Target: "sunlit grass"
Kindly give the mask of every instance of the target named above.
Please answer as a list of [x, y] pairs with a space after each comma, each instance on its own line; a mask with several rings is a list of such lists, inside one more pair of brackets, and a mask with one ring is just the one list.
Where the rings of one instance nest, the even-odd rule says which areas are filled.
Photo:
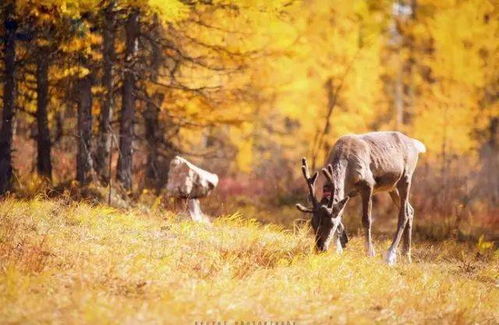
[[[48, 322], [69, 323], [189, 323], [195, 321], [276, 321], [288, 320], [300, 323], [408, 323], [499, 323], [498, 255], [493, 250], [449, 241], [437, 244], [415, 242], [413, 264], [408, 264], [401, 259], [396, 267], [387, 267], [380, 256], [371, 259], [364, 256], [362, 237], [354, 237], [343, 256], [333, 253], [317, 255], [312, 250], [312, 240], [306, 228], [288, 231], [275, 226], [262, 226], [239, 215], [219, 218], [211, 225], [181, 221], [171, 213], [159, 210], [117, 210], [102, 206], [94, 207], [81, 203], [66, 204], [61, 201], [7, 199], [0, 204], [0, 323]], [[377, 241], [378, 251], [385, 250], [389, 243]]]

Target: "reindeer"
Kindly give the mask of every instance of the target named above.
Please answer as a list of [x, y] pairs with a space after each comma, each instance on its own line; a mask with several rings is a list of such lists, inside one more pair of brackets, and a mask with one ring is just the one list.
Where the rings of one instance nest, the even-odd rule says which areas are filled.
[[312, 214], [312, 226], [315, 233], [316, 250], [321, 251], [326, 251], [335, 233], [337, 250], [341, 251], [348, 240], [342, 222], [342, 217], [346, 204], [350, 198], [360, 194], [362, 201], [362, 221], [365, 231], [366, 248], [368, 256], [375, 256], [375, 250], [372, 241], [371, 229], [372, 225], [372, 198], [375, 193], [383, 191], [388, 191], [394, 203], [399, 210], [398, 217], [398, 226], [391, 245], [386, 256], [387, 263], [391, 265], [395, 264], [397, 256], [397, 250], [399, 243], [404, 235], [403, 251], [411, 262], [411, 242], [414, 210], [409, 201], [409, 194], [413, 175], [417, 162], [419, 153], [424, 153], [426, 149], [424, 144], [399, 132], [386, 132], [374, 132], [358, 135], [347, 135], [339, 138], [332, 149], [326, 163], [326, 167], [322, 171], [327, 180], [323, 188], [323, 197], [319, 203], [315, 193], [315, 186], [318, 176], [318, 171], [311, 177], [309, 172], [306, 159], [302, 158], [302, 171], [307, 183], [312, 208], [307, 208], [300, 204], [295, 205], [300, 211]]

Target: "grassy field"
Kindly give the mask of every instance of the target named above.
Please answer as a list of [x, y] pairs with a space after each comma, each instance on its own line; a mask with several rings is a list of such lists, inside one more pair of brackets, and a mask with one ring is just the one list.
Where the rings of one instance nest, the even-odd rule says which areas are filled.
[[437, 243], [415, 241], [412, 265], [400, 258], [398, 266], [390, 267], [383, 262], [381, 254], [388, 246], [388, 241], [376, 241], [378, 257], [365, 258], [362, 237], [354, 237], [344, 254], [314, 254], [312, 248], [312, 238], [307, 228], [290, 231], [274, 226], [264, 226], [238, 215], [218, 218], [212, 225], [180, 221], [173, 214], [158, 210], [133, 209], [124, 211], [81, 204], [41, 200], [23, 201], [8, 199], [0, 203], [0, 324], [30, 323], [94, 324], [117, 323], [162, 323], [171, 324], [222, 321], [262, 321], [293, 321], [297, 324], [336, 323], [360, 324], [365, 323], [432, 323], [437, 324], [484, 323], [497, 324], [499, 320], [499, 255], [486, 245], [466, 244], [449, 241]]

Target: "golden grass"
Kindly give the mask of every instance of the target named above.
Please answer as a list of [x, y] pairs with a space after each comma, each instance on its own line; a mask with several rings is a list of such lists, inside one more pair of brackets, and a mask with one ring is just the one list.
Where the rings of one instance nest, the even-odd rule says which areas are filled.
[[[177, 220], [173, 214], [162, 211], [133, 210], [121, 211], [106, 207], [38, 199], [27, 201], [8, 199], [0, 203], [0, 323], [100, 323], [192, 323], [196, 321], [294, 321], [298, 323], [443, 323], [499, 323], [498, 254], [490, 249], [479, 253], [476, 247], [450, 242], [436, 244], [415, 242], [413, 264], [407, 264], [401, 259], [395, 268], [385, 265], [381, 257], [367, 258], [364, 254], [362, 237], [355, 237], [343, 255], [333, 253], [317, 255], [312, 252], [312, 240], [307, 230], [286, 231], [276, 226], [262, 226], [237, 215], [217, 219], [213, 225], [199, 224]], [[377, 242], [378, 252], [387, 247], [389, 242]]]

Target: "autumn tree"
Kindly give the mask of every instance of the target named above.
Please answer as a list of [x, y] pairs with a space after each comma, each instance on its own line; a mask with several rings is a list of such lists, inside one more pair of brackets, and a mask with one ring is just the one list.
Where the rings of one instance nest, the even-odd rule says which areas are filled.
[[134, 68], [136, 64], [136, 57], [138, 49], [138, 38], [140, 30], [139, 18], [140, 13], [138, 8], [132, 8], [126, 20], [125, 27], [126, 38], [125, 45], [125, 59], [123, 76], [122, 95], [122, 104], [120, 116], [120, 128], [119, 155], [117, 169], [117, 178], [126, 190], [132, 190], [132, 163], [134, 130], [133, 127], [135, 118], [136, 102], [135, 88], [136, 78]]
[[115, 103], [114, 98], [114, 85], [115, 87], [114, 77], [116, 54], [115, 45], [116, 47], [116, 12], [115, 1], [109, 1], [101, 11], [102, 18], [100, 27], [102, 34], [102, 52], [103, 56], [102, 63], [102, 78], [101, 83], [104, 92], [99, 119], [99, 130], [98, 139], [96, 147], [95, 166], [96, 171], [102, 181], [106, 184], [109, 182], [111, 176], [109, 173], [109, 163], [111, 152], [112, 130], [111, 123], [113, 116]]
[[15, 115], [16, 83], [16, 34], [18, 22], [16, 21], [15, 6], [15, 1], [7, 1], [0, 5], [3, 13], [3, 21], [4, 35], [3, 40], [4, 44], [3, 49], [4, 74], [2, 119], [0, 129], [0, 195], [10, 190], [12, 185], [13, 170], [12, 161], [12, 150], [13, 128]]
[[29, 12], [29, 17], [32, 22], [29, 27], [33, 37], [32, 41], [35, 45], [33, 50], [32, 56], [35, 67], [36, 93], [36, 110], [35, 115], [36, 119], [37, 131], [36, 141], [37, 145], [37, 173], [51, 183], [52, 178], [52, 164], [51, 160], [52, 144], [49, 126], [48, 110], [49, 100], [49, 70], [56, 55], [59, 45], [62, 41], [60, 30], [64, 29], [62, 25], [62, 20], [57, 18], [59, 13], [56, 7], [41, 4], [31, 8]]
[[[275, 182], [271, 187], [291, 188], [298, 158], [306, 154], [319, 168], [333, 143], [343, 134], [393, 129], [401, 130], [423, 141], [428, 147], [426, 173], [459, 183], [458, 157], [478, 169], [470, 188], [492, 188], [495, 183], [486, 181], [486, 175], [497, 165], [496, 154], [497, 66], [496, 44], [497, 14], [491, 1], [467, 0], [463, 1], [399, 0], [375, 2], [360, 0], [255, 1], [63, 0], [39, 0], [2, 2], [2, 122], [0, 130], [0, 194], [10, 190], [14, 164], [22, 166], [24, 173], [34, 171], [57, 184], [75, 178], [84, 186], [99, 178], [101, 185], [113, 187], [113, 175], [128, 193], [145, 188], [160, 192], [167, 179], [169, 160], [178, 153], [198, 161], [209, 160], [212, 169], [224, 176], [263, 178], [273, 173]], [[32, 159], [25, 159], [31, 147], [37, 147]]]
[[[163, 168], [167, 169], [167, 166], [161, 165], [160, 160], [159, 143], [161, 143], [163, 138], [163, 129], [159, 118], [161, 106], [165, 95], [155, 87], [153, 90], [146, 94], [147, 98], [143, 115], [144, 123], [144, 135], [147, 145], [147, 157], [145, 175], [145, 185], [147, 188], [160, 189], [163, 178], [164, 181], [166, 175], [160, 171]], [[149, 60], [150, 76], [150, 81], [154, 83], [158, 81], [161, 68], [164, 58], [161, 47], [156, 40], [161, 38], [161, 26], [156, 14], [153, 19], [153, 23], [149, 37], [152, 41], [150, 43], [150, 56]]]

